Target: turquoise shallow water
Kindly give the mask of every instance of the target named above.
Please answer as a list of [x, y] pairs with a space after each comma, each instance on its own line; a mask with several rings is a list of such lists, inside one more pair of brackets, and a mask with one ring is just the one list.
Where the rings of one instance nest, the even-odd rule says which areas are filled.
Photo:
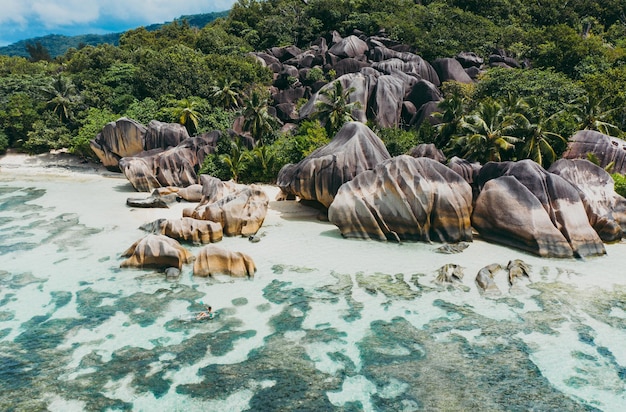
[[[334, 226], [316, 220], [314, 211], [290, 203], [274, 202], [256, 244], [241, 238], [226, 238], [219, 246], [250, 254], [259, 268], [253, 280], [195, 279], [187, 265], [179, 279], [167, 280], [163, 274], [147, 270], [121, 270], [119, 254], [144, 234], [137, 227], [172, 211], [127, 209], [124, 199], [136, 195], [124, 179], [95, 176], [18, 176], [0, 173], [0, 410], [43, 410], [234, 411], [327, 410], [350, 411], [475, 410], [623, 410], [626, 403], [626, 244], [607, 245], [608, 256], [585, 261], [543, 259], [476, 240], [458, 256], [435, 253], [436, 245], [412, 243], [396, 244], [342, 239]], [[522, 259], [531, 265], [531, 281], [509, 287], [504, 270], [495, 279], [503, 295], [496, 298], [481, 296], [473, 280], [479, 269], [491, 263], [505, 264], [511, 259]], [[434, 282], [438, 268], [447, 263], [461, 264], [466, 275], [458, 285], [440, 286]], [[208, 322], [191, 321], [189, 315], [201, 310], [203, 301], [218, 310], [218, 317]]]

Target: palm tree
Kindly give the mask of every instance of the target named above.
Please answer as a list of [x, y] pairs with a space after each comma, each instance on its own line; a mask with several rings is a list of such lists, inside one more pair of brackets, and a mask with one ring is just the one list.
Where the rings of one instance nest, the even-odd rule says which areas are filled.
[[500, 104], [495, 101], [490, 100], [481, 103], [476, 111], [462, 118], [460, 125], [463, 134], [454, 139], [454, 144], [461, 152], [462, 157], [471, 160], [483, 162], [488, 161], [504, 161], [507, 153], [512, 153], [515, 145], [522, 140], [514, 135], [517, 125], [517, 115], [507, 115]]
[[555, 151], [553, 145], [560, 142], [567, 145], [567, 140], [557, 133], [549, 131], [549, 126], [552, 119], [544, 117], [542, 111], [534, 115], [522, 116], [518, 117], [517, 125], [523, 137], [524, 144], [519, 147], [518, 154], [518, 158], [528, 158], [533, 160], [537, 163], [546, 168], [556, 160], [557, 156]]
[[463, 98], [460, 94], [456, 93], [454, 95], [441, 101], [438, 105], [439, 110], [431, 115], [442, 122], [435, 126], [437, 131], [436, 142], [439, 146], [444, 147], [449, 143], [452, 136], [456, 134], [459, 130], [462, 118], [465, 113], [465, 103]]
[[360, 109], [361, 105], [359, 101], [350, 102], [350, 94], [354, 92], [356, 88], [352, 87], [344, 90], [343, 86], [340, 81], [334, 81], [331, 87], [327, 88], [319, 92], [322, 98], [316, 102], [316, 110], [311, 117], [320, 121], [325, 127], [329, 137], [331, 137], [347, 122], [354, 120], [352, 113], [354, 109]]
[[249, 132], [256, 142], [262, 145], [265, 137], [273, 132], [279, 120], [268, 113], [268, 101], [267, 97], [262, 97], [261, 92], [254, 90], [250, 94], [245, 100], [242, 115], [244, 119], [242, 127], [244, 132]]
[[595, 130], [607, 135], [611, 135], [615, 136], [619, 135], [621, 131], [619, 127], [607, 121], [616, 108], [605, 110], [604, 104], [608, 96], [600, 100], [595, 94], [588, 93], [572, 101], [568, 105], [568, 109], [574, 116], [579, 125], [579, 129]]
[[231, 79], [220, 79], [211, 89], [211, 96], [215, 104], [226, 109], [232, 109], [240, 106], [241, 102], [241, 98], [238, 90], [239, 83]]
[[60, 75], [54, 77], [52, 83], [47, 87], [42, 90], [48, 99], [46, 105], [51, 108], [54, 113], [58, 115], [61, 122], [69, 120], [73, 117], [72, 107], [79, 99], [76, 87], [70, 78]]
[[201, 103], [199, 98], [192, 97], [172, 102], [175, 106], [171, 109], [173, 114], [181, 125], [185, 126], [190, 136], [195, 134], [198, 130], [198, 124], [201, 117], [200, 113], [196, 109]]
[[253, 177], [259, 181], [264, 182], [268, 182], [275, 181], [277, 169], [276, 168], [277, 161], [276, 150], [273, 145], [266, 145], [255, 146], [250, 153], [251, 166], [254, 168], [254, 173], [251, 173], [251, 177]]
[[220, 161], [224, 163], [229, 169], [231, 174], [231, 178], [237, 183], [241, 172], [245, 169], [247, 165], [247, 161], [251, 158], [248, 150], [244, 148], [241, 142], [238, 140], [236, 141], [231, 141], [230, 153], [225, 154], [221, 154], [219, 157]]

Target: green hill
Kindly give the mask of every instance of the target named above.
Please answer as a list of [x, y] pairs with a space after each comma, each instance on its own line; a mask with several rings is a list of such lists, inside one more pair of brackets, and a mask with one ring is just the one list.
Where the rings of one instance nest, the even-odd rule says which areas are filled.
[[[22, 40], [7, 46], [0, 47], [0, 55], [30, 57], [26, 47], [29, 44], [33, 45], [40, 43], [49, 53], [52, 58], [62, 55], [70, 48], [78, 48], [89, 45], [95, 46], [106, 43], [114, 45], [118, 45], [120, 37], [122, 33], [111, 33], [107, 34], [86, 34], [74, 36], [69, 36], [54, 34]], [[186, 20], [190, 26], [201, 28], [207, 24], [219, 18], [227, 16], [229, 11], [207, 13], [191, 15], [184, 15], [174, 20], [181, 21]], [[170, 22], [145, 26], [148, 31], [155, 31]]]

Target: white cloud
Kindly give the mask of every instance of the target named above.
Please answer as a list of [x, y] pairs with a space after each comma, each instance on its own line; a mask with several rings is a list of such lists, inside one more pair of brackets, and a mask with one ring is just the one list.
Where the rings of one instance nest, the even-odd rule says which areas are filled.
[[[145, 24], [159, 23], [171, 20], [182, 15], [228, 10], [236, 0], [187, 0], [183, 1], [163, 0], [0, 0], [0, 24], [4, 26], [14, 24], [21, 26], [38, 24], [50, 29], [78, 24], [92, 24], [102, 19], [135, 22], [141, 22]], [[1, 29], [7, 30], [8, 26]]]
[[27, 18], [28, 13], [29, 5], [27, 1], [17, 0], [0, 0], [0, 24], [4, 25], [17, 24], [21, 26], [25, 25], [27, 21], [26, 16]]
[[186, 0], [181, 2], [177, 2], [170, 0], [145, 0], [141, 1], [123, 0], [109, 0], [107, 1], [102, 1], [101, 9], [103, 16], [111, 17], [115, 19], [130, 21], [143, 21], [148, 24], [153, 23], [158, 23], [171, 20], [182, 15], [203, 13], [215, 11], [220, 11], [229, 9], [235, 0]]
[[67, 0], [63, 1], [34, 1], [32, 5], [32, 10], [36, 19], [40, 21], [46, 28], [52, 28], [62, 26], [69, 26], [77, 24], [86, 24], [97, 20], [100, 16], [100, 12], [98, 4], [94, 1], [74, 0]]

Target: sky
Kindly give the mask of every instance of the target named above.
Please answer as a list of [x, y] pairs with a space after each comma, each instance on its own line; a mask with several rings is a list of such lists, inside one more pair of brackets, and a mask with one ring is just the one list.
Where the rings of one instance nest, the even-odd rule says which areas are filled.
[[0, 0], [0, 47], [25, 39], [53, 34], [73, 35], [84, 34], [100, 34], [125, 31], [132, 28], [169, 21], [184, 15], [223, 11], [231, 8], [236, 0]]

